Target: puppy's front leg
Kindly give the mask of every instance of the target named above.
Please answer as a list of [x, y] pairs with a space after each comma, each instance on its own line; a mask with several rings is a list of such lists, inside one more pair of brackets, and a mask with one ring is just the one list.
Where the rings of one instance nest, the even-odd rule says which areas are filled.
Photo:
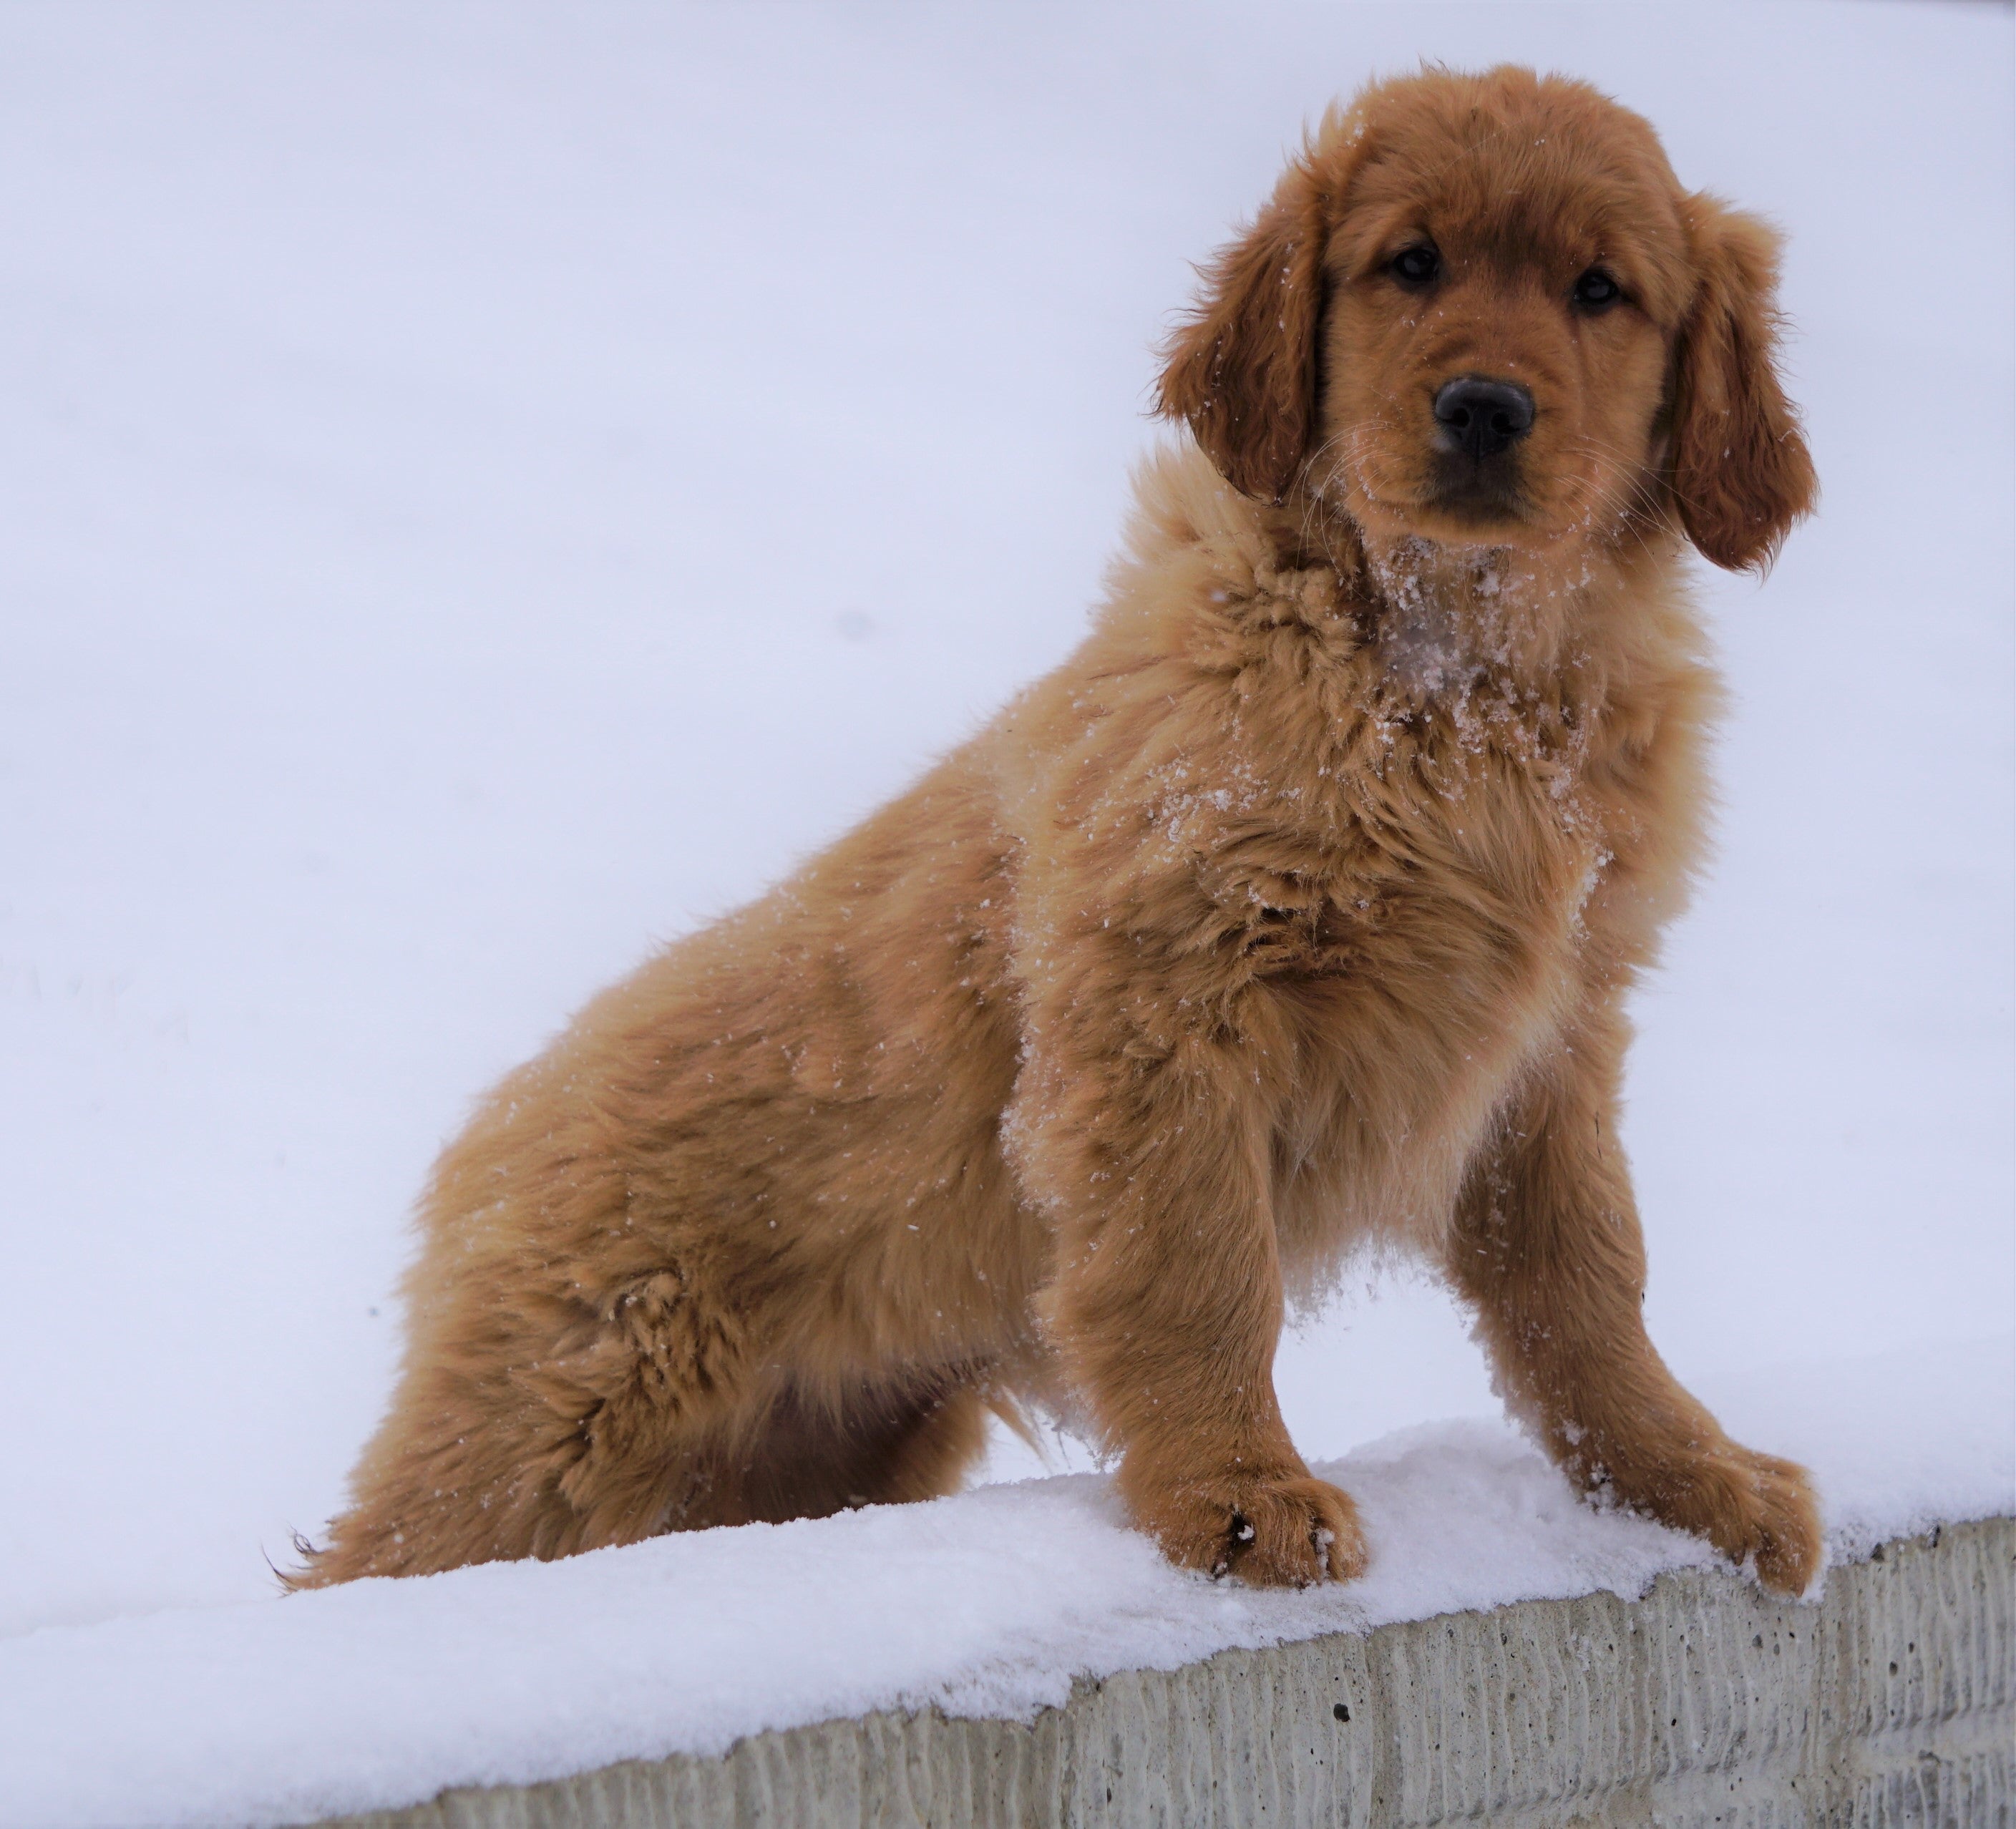
[[1737, 1446], [1672, 1376], [1643, 1331], [1641, 1307], [1646, 1267], [1642, 1236], [1615, 1121], [1625, 1031], [1614, 1012], [1601, 1011], [1583, 1026], [1506, 1117], [1497, 1143], [1472, 1169], [1460, 1207], [1449, 1265], [1459, 1291], [1474, 1303], [1507, 1400], [1533, 1424], [1552, 1456], [1582, 1485], [1711, 1542], [1738, 1563], [1753, 1557], [1762, 1581], [1785, 1592], [1803, 1592], [1817, 1569], [1822, 1542], [1816, 1502], [1801, 1467]]
[[1238, 1042], [1186, 1037], [1166, 1045], [1146, 1041], [1123, 1021], [1104, 1035], [1085, 1032], [1097, 1019], [1083, 1006], [1027, 1060], [1012, 1120], [1023, 1176], [1057, 1222], [1057, 1269], [1046, 1299], [1048, 1323], [1072, 1383], [1089, 1404], [1104, 1439], [1124, 1453], [1117, 1483], [1134, 1518], [1178, 1564], [1266, 1585], [1299, 1585], [1359, 1573], [1365, 1554], [1355, 1509], [1347, 1495], [1312, 1476], [1289, 1440], [1271, 1375], [1283, 1308], [1272, 1208], [1264, 1064]]

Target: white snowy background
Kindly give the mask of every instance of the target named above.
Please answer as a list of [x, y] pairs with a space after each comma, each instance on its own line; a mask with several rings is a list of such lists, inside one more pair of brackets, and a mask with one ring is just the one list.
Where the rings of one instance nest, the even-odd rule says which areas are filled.
[[[1683, 180], [1765, 211], [1790, 232], [1783, 303], [1825, 500], [1767, 582], [1703, 578], [1735, 703], [1723, 741], [1720, 860], [1641, 1005], [1628, 1131], [1651, 1254], [1651, 1327], [1672, 1364], [1762, 1446], [1791, 1399], [1851, 1443], [1860, 1406], [1937, 1362], [1925, 1407], [1968, 1411], [1952, 1442], [2007, 1448], [2015, 1251], [2016, 575], [2011, 13], [1991, 5], [923, 8], [70, 4], [0, 10], [0, 1633], [259, 1599], [293, 1528], [319, 1529], [389, 1390], [411, 1197], [476, 1094], [655, 943], [733, 906], [895, 790], [1077, 639], [1124, 509], [1129, 463], [1150, 445], [1151, 351], [1204, 257], [1265, 194], [1304, 121], [1373, 74], [1511, 59], [1586, 75], [1656, 123]], [[1283, 1350], [1279, 1382], [1305, 1450], [1339, 1456], [1403, 1425], [1497, 1411], [1460, 1314], [1425, 1284], [1367, 1269]], [[1938, 1442], [1949, 1418], [1906, 1411], [1892, 1433]], [[992, 1474], [1040, 1471], [1008, 1442]]]

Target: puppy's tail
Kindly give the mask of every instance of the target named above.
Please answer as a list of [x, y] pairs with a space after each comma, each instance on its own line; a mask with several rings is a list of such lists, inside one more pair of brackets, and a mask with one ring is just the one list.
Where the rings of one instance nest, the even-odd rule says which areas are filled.
[[327, 1584], [334, 1578], [322, 1568], [327, 1558], [327, 1550], [319, 1548], [303, 1533], [297, 1530], [290, 1532], [293, 1553], [302, 1566], [295, 1569], [282, 1569], [262, 1550], [262, 1555], [283, 1596]]

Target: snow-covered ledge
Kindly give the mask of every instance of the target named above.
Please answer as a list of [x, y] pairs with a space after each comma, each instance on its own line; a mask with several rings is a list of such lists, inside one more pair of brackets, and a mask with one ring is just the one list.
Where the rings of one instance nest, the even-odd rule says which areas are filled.
[[1990, 1829], [2016, 1810], [2016, 1627], [2010, 1601], [2016, 1523], [2000, 1518], [1879, 1546], [1873, 1558], [1836, 1569], [1818, 1608], [1772, 1604], [1740, 1579], [1699, 1569], [1662, 1575], [1636, 1604], [1609, 1594], [1467, 1612], [1256, 1651], [1230, 1651], [1183, 1669], [1078, 1681], [1068, 1701], [1031, 1723], [885, 1713], [750, 1737], [723, 1757], [628, 1762], [537, 1787], [459, 1791], [410, 1809], [351, 1818], [330, 1829], [925, 1829], [931, 1825], [1034, 1826], [1492, 1824], [1495, 1829], [1561, 1829], [1561, 1825], [1936, 1825]]
[[0, 1642], [0, 1823], [37, 1825], [301, 1824], [376, 1810], [409, 1824], [1022, 1823], [1434, 1823], [1488, 1808], [1496, 1824], [2005, 1821], [2011, 1807], [2012, 1345], [2007, 1340], [1927, 1356], [1773, 1374], [1748, 1414], [1723, 1401], [1731, 1426], [1813, 1467], [1827, 1514], [1831, 1568], [1805, 1603], [1777, 1602], [1715, 1564], [1701, 1546], [1638, 1519], [1589, 1510], [1517, 1435], [1479, 1421], [1412, 1430], [1322, 1467], [1358, 1497], [1373, 1557], [1362, 1582], [1299, 1593], [1261, 1593], [1175, 1572], [1119, 1518], [1103, 1479], [1074, 1475], [812, 1522], [677, 1536], [551, 1564], [511, 1564], [43, 1631]]

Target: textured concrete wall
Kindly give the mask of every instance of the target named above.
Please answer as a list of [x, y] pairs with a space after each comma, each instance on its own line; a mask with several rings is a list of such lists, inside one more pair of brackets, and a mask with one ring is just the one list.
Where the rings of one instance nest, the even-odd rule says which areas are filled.
[[1424, 1825], [1488, 1823], [1497, 1829], [1618, 1829], [1650, 1824], [1747, 1829], [1856, 1829], [2016, 1824], [2016, 1522], [1997, 1519], [1886, 1546], [1870, 1561], [1833, 1571], [1820, 1607], [1779, 1604], [1732, 1577], [1691, 1572], [1666, 1577], [1635, 1605], [1606, 1596], [1464, 1614], [1258, 1652], [1230, 1652], [1172, 1673], [1139, 1672], [1088, 1683], [1031, 1725], [883, 1715], [751, 1737], [723, 1757], [628, 1764], [529, 1789], [454, 1791], [414, 1810], [351, 1819], [346, 1829], [826, 1829], [826, 1826], [1066, 1826]]

